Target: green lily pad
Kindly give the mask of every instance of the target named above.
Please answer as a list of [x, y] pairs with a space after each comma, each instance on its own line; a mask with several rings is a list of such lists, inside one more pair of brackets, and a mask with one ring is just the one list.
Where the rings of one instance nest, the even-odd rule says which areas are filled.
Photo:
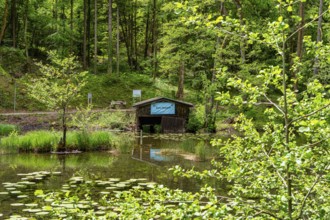
[[121, 180], [118, 178], [109, 178], [108, 180], [111, 182], [119, 182]]
[[106, 212], [104, 211], [96, 211], [95, 214], [98, 215], [105, 215]]
[[18, 195], [17, 198], [19, 199], [28, 198], [30, 196], [26, 195]]
[[83, 204], [79, 204], [78, 203], [77, 208], [82, 209], [88, 209], [91, 207], [89, 205]]
[[10, 188], [5, 188], [9, 191], [15, 191], [17, 189], [13, 187], [8, 187]]
[[42, 211], [40, 212], [35, 213], [35, 215], [40, 216], [48, 215], [50, 213], [46, 211]]
[[40, 209], [29, 209], [29, 212], [32, 213], [37, 213], [43, 211]]
[[23, 192], [19, 191], [11, 191], [11, 194], [21, 194]]
[[22, 203], [12, 203], [11, 206], [16, 207], [24, 206], [24, 204]]

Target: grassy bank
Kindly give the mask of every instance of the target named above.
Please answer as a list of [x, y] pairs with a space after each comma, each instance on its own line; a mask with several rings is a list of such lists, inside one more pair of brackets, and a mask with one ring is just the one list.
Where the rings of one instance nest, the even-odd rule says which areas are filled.
[[[115, 134], [110, 132], [104, 131], [95, 131], [91, 132], [83, 131], [74, 131], [72, 132], [68, 132], [67, 137], [67, 151], [72, 151], [76, 150], [81, 151], [92, 151], [107, 150], [116, 149], [122, 152], [126, 152], [128, 147], [132, 146], [133, 140], [133, 136], [126, 134]], [[49, 152], [56, 151], [59, 142], [61, 137], [61, 133], [53, 131], [46, 131], [42, 130], [40, 131], [32, 131], [27, 133], [23, 135], [18, 135], [17, 133], [13, 133], [7, 137], [2, 138], [0, 142], [0, 153], [11, 153], [26, 152], [45, 153]]]

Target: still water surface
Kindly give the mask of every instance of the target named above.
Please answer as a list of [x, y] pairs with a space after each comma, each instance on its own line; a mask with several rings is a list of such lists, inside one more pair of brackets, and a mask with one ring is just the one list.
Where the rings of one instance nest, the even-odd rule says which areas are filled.
[[[215, 149], [210, 148], [209, 140], [192, 138], [193, 137], [171, 136], [166, 137], [151, 136], [143, 138], [141, 146], [141, 140], [137, 138], [130, 149], [126, 149], [126, 153], [94, 152], [66, 155], [44, 154], [20, 154], [0, 155], [0, 192], [6, 191], [2, 183], [10, 182], [13, 183], [21, 181], [21, 177], [17, 174], [41, 171], [47, 171], [51, 172], [58, 171], [62, 174], [58, 176], [53, 176], [45, 181], [37, 185], [37, 188], [47, 192], [53, 189], [59, 189], [67, 180], [73, 176], [81, 176], [92, 179], [120, 178], [122, 180], [128, 180], [134, 178], [146, 178], [150, 181], [165, 185], [170, 188], [178, 188], [187, 191], [196, 191], [205, 184], [197, 180], [174, 177], [169, 169], [175, 165], [180, 165], [187, 169], [194, 167], [198, 170], [206, 169], [210, 167], [210, 158], [215, 155]], [[10, 203], [14, 202], [16, 198], [0, 195], [0, 213], [9, 215], [11, 211]], [[191, 160], [197, 157], [192, 157], [193, 153], [201, 155], [205, 160], [204, 162]], [[190, 155], [190, 157], [185, 157], [181, 155]]]

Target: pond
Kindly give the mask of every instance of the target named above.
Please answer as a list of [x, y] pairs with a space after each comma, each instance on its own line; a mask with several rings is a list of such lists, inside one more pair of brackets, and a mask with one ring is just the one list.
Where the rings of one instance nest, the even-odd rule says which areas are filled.
[[[158, 136], [145, 136], [142, 140], [137, 137], [131, 148], [126, 150], [129, 153], [107, 152], [89, 152], [77, 154], [64, 155], [48, 154], [18, 154], [0, 155], [0, 214], [6, 217], [17, 213], [19, 209], [14, 204], [34, 202], [27, 198], [26, 194], [33, 194], [37, 189], [46, 192], [60, 189], [73, 177], [82, 177], [93, 180], [105, 180], [111, 178], [118, 178], [124, 181], [134, 179], [144, 179], [148, 182], [154, 182], [173, 189], [180, 189], [193, 192], [198, 190], [206, 183], [193, 179], [186, 179], [173, 176], [169, 169], [175, 165], [180, 165], [188, 170], [193, 167], [197, 170], [203, 170], [210, 167], [210, 159], [216, 156], [216, 149], [212, 148], [209, 143], [209, 138], [198, 138], [191, 136], [174, 135], [164, 136], [166, 135]], [[8, 189], [10, 184], [27, 181], [26, 177], [37, 175], [42, 176], [39, 171], [44, 171], [48, 176], [40, 181], [35, 181], [34, 187], [23, 190], [15, 189], [22, 186], [13, 187], [14, 193]]]

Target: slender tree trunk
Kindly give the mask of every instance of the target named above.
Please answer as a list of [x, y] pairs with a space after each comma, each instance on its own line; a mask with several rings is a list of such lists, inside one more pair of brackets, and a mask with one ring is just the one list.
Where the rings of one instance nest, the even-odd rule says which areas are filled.
[[87, 0], [84, 0], [83, 12], [84, 16], [84, 22], [83, 39], [83, 68], [86, 69], [87, 69]]
[[119, 36], [120, 32], [119, 27], [119, 15], [120, 17], [119, 10], [119, 6], [117, 3], [117, 16], [116, 21], [117, 25], [116, 34], [117, 35], [116, 38], [117, 38], [116, 41], [116, 70], [117, 76], [119, 76], [119, 72], [120, 56], [120, 41]]
[[134, 51], [134, 14], [133, 3], [131, 3], [130, 8], [130, 12], [132, 12], [128, 14], [129, 25], [128, 29], [129, 37], [129, 44], [131, 53], [130, 54], [131, 65], [131, 69], [135, 70]]
[[10, 0], [6, 0], [5, 2], [4, 11], [2, 22], [1, 30], [0, 31], [0, 45], [1, 45], [4, 38], [5, 32], [7, 28], [7, 20], [9, 13], [8, 7], [9, 3], [8, 1]]
[[179, 79], [178, 82], [178, 88], [176, 96], [177, 99], [182, 100], [184, 96], [184, 80], [185, 70], [185, 66], [184, 61], [181, 61], [178, 74]]
[[91, 0], [87, 0], [87, 66], [90, 66], [91, 56]]
[[58, 30], [57, 20], [58, 18], [58, 13], [57, 8], [58, 4], [58, 0], [54, 0], [53, 7], [53, 17], [55, 21], [55, 25], [54, 29], [56, 33]]
[[[317, 43], [321, 42], [322, 40], [322, 21], [323, 15], [322, 17], [323, 9], [323, 0], [320, 0], [319, 5], [318, 23], [317, 34]], [[319, 71], [319, 61], [318, 57], [316, 57], [314, 63], [314, 74], [317, 75]]]
[[157, 74], [157, 35], [156, 37], [157, 33], [157, 0], [153, 0], [153, 17], [152, 34], [152, 41], [153, 61], [153, 72], [152, 70], [153, 79], [155, 79]]
[[17, 26], [16, 28], [17, 20], [17, 15], [16, 0], [12, 0], [11, 5], [11, 13], [12, 29], [12, 45], [15, 49], [17, 46]]
[[[66, 28], [66, 24], [65, 5], [63, 1], [61, 3], [61, 20], [62, 26], [61, 24], [62, 29], [61, 27], [62, 31], [61, 29], [62, 34], [65, 34]], [[64, 41], [61, 41], [61, 51], [63, 57], [64, 55], [66, 45]]]
[[[205, 92], [206, 94], [206, 96], [205, 101], [206, 99], [205, 108], [205, 125], [204, 127], [208, 129], [211, 132], [215, 132], [214, 128], [215, 126], [215, 119], [214, 121], [215, 116], [213, 115], [215, 115], [214, 111], [215, 101], [214, 93], [215, 93], [213, 84], [215, 83], [216, 75], [216, 57], [214, 60], [212, 74], [210, 84], [211, 89], [210, 90]], [[217, 37], [215, 52], [217, 52], [219, 47], [220, 41], [220, 37]], [[210, 88], [206, 88], [207, 91]]]
[[145, 37], [145, 43], [144, 54], [144, 58], [146, 59], [148, 55], [149, 43], [149, 21], [150, 23], [149, 18], [149, 12], [150, 14], [149, 9], [149, 2], [147, 8], [146, 22]]
[[137, 42], [138, 36], [137, 19], [137, 0], [135, 0], [134, 17], [134, 51], [135, 59], [134, 57], [135, 63], [135, 70], [138, 70], [139, 68], [138, 51], [138, 40]]
[[98, 15], [97, 0], [94, 0], [94, 74], [97, 74], [97, 64], [98, 62], [97, 51], [98, 47], [97, 49], [98, 44], [97, 46], [98, 41], [97, 36], [98, 38], [97, 29], [97, 21]]
[[[282, 42], [283, 40], [282, 49], [282, 73], [283, 89], [284, 107], [283, 105], [284, 117], [284, 141], [287, 154], [291, 154], [291, 150], [289, 145], [290, 141], [289, 136], [290, 129], [289, 128], [288, 105], [287, 98], [287, 91], [286, 93], [287, 87], [286, 66], [286, 61], [285, 52], [286, 50], [284, 33], [282, 33]], [[290, 169], [291, 165], [289, 161], [286, 166], [286, 172], [287, 192], [287, 199], [288, 219], [292, 220], [293, 209], [292, 188], [292, 175]]]
[[108, 74], [112, 74], [112, 69], [113, 57], [112, 48], [113, 42], [112, 31], [113, 27], [112, 22], [112, 0], [109, 0], [108, 5]]
[[29, 56], [28, 51], [29, 47], [29, 43], [27, 38], [28, 22], [28, 16], [29, 4], [29, 0], [26, 0], [25, 10], [24, 21], [24, 37], [25, 49], [25, 53], [27, 60]]
[[[74, 31], [73, 28], [73, 24], [74, 8], [74, 4], [73, 0], [70, 0], [70, 31], [72, 36]], [[74, 37], [71, 37], [70, 46], [70, 51], [72, 54], [74, 45], [73, 38]]]
[[[211, 77], [210, 86], [206, 86], [208, 87], [203, 89], [207, 90], [205, 92], [205, 122], [204, 127], [208, 129], [211, 132], [215, 132], [215, 126], [216, 110], [213, 108], [217, 109], [217, 104], [215, 104], [215, 100], [214, 93], [215, 93], [214, 89], [217, 89], [212, 85], [215, 83], [216, 77], [216, 73], [217, 63], [223, 59], [223, 55], [222, 51], [223, 51], [226, 45], [226, 38], [224, 38], [222, 44], [220, 45], [221, 38], [217, 36], [216, 40], [215, 51], [216, 56], [214, 56], [213, 65], [212, 75]], [[224, 6], [224, 2], [221, 2], [219, 11], [222, 16], [226, 16], [226, 11]], [[219, 28], [221, 28], [221, 25], [219, 25]], [[208, 88], [211, 87], [212, 89]]]
[[[302, 60], [303, 50], [303, 44], [304, 32], [304, 28], [303, 28], [305, 23], [304, 14], [305, 3], [304, 2], [300, 2], [299, 11], [299, 15], [301, 19], [301, 20], [298, 27], [299, 31], [298, 30], [297, 45], [297, 56], [299, 59], [300, 62]], [[295, 93], [299, 92], [298, 91], [298, 86], [297, 71], [300, 71], [298, 70], [297, 70], [293, 72], [294, 84], [293, 83]]]
[[122, 16], [124, 21], [121, 24], [123, 38], [125, 43], [126, 49], [127, 58], [129, 67], [132, 69], [132, 61], [130, 41], [130, 35], [129, 30], [130, 28], [126, 25], [123, 24], [128, 24], [128, 21], [124, 13], [123, 14]]
[[241, 32], [240, 30], [241, 34], [240, 46], [241, 62], [244, 63], [245, 63], [246, 57], [245, 47], [245, 43], [244, 34], [242, 30], [244, 25], [244, 18], [242, 9], [242, 5], [240, 0], [234, 0], [234, 2], [236, 6], [238, 11], [238, 15], [240, 20]]
[[66, 142], [67, 132], [66, 115], [66, 107], [62, 107], [62, 117], [61, 115], [62, 119], [62, 137], [59, 144], [57, 151], [59, 152], [63, 152], [66, 151]]

